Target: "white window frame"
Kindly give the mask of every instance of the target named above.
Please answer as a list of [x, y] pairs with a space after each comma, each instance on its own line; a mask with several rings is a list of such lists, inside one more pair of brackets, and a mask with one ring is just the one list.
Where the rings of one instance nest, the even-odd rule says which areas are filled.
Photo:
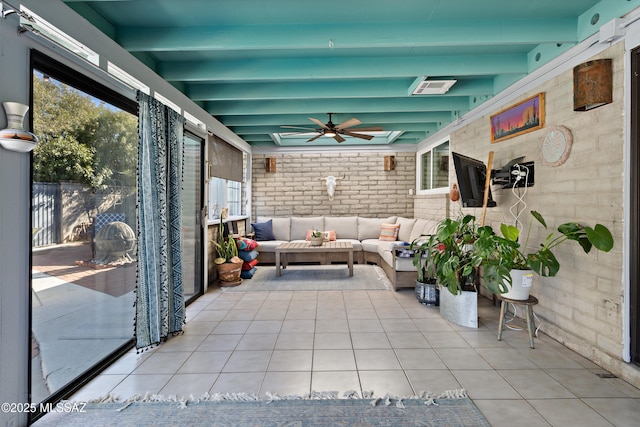
[[[220, 208], [229, 207], [229, 201], [230, 197], [229, 192], [230, 188], [236, 187], [237, 196], [232, 198], [238, 200], [234, 202], [240, 205], [238, 207], [239, 212], [233, 212], [230, 210], [230, 214], [228, 219], [242, 218], [242, 189], [243, 183], [214, 177], [210, 177], [208, 183], [208, 198], [207, 200], [208, 222], [212, 223], [215, 222], [219, 222], [219, 216]], [[214, 184], [215, 180], [220, 180], [225, 182], [220, 186], [224, 186], [224, 198], [221, 202], [221, 206], [216, 206], [216, 200], [214, 193], [216, 191], [217, 185]]]
[[[451, 146], [450, 137], [448, 136], [437, 141], [416, 153], [416, 195], [444, 194], [449, 192], [450, 183], [450, 179], [448, 179], [448, 183], [446, 187], [441, 187], [429, 189], [422, 189], [421, 186], [423, 180], [422, 172], [423, 174], [422, 162], [422, 158], [424, 154], [431, 152], [436, 148], [445, 143], [449, 143], [449, 158], [451, 151]], [[432, 154], [431, 158], [433, 162], [434, 157]], [[435, 170], [432, 166], [431, 171]]]

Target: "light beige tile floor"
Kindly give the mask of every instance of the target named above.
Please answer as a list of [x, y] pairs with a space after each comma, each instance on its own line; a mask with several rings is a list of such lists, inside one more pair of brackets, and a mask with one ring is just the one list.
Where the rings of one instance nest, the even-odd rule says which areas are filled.
[[185, 333], [152, 350], [137, 354], [131, 351], [77, 393], [72, 399], [91, 399], [111, 393], [124, 398], [148, 392], [167, 395], [196, 396], [206, 393], [245, 392], [264, 396], [269, 392], [281, 394], [304, 394], [312, 391], [373, 391], [377, 396], [389, 393], [401, 396], [463, 388], [493, 426], [637, 426], [640, 422], [640, 391], [619, 379], [598, 377], [602, 369], [541, 333], [535, 341], [536, 348], [530, 350], [526, 330], [505, 329], [502, 341], [497, 341], [498, 308], [482, 297], [479, 306], [479, 329], [471, 329], [448, 323], [439, 316], [439, 309], [418, 304], [412, 290], [384, 291], [269, 292], [242, 293], [221, 291], [217, 287], [188, 307]]

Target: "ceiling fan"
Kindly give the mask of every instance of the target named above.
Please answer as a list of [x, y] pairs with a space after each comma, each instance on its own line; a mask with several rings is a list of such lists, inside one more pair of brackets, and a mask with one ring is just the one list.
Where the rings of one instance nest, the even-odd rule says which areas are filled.
[[[348, 130], [348, 128], [361, 124], [362, 122], [355, 117], [337, 125], [332, 122], [332, 115], [335, 113], [327, 113], [329, 116], [329, 120], [326, 124], [315, 118], [309, 117], [310, 120], [320, 126], [320, 128], [312, 128], [289, 126], [282, 126], [282, 128], [295, 129], [300, 129], [306, 131], [301, 133], [317, 132], [319, 134], [311, 138], [306, 142], [311, 142], [323, 136], [333, 137], [338, 143], [344, 142], [346, 140], [340, 135], [342, 135], [369, 140], [373, 139], [373, 136]], [[361, 132], [382, 131], [381, 126], [375, 126], [371, 127], [353, 129]]]

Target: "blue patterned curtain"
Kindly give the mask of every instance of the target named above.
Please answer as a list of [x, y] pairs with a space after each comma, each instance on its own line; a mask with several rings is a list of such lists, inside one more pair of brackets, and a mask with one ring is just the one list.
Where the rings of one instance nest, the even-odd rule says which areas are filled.
[[136, 349], [142, 349], [159, 343], [172, 334], [182, 331], [185, 315], [182, 276], [181, 241], [181, 209], [182, 151], [184, 118], [170, 108], [142, 92], [138, 92], [139, 122], [138, 199], [138, 269], [136, 289], [136, 308], [135, 329]]

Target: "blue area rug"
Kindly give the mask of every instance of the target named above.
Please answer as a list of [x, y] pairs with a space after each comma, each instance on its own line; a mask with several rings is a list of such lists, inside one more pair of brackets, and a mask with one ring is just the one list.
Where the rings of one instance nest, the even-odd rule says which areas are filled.
[[199, 399], [183, 401], [165, 401], [90, 403], [80, 409], [84, 412], [52, 412], [37, 421], [34, 426], [116, 426], [120, 427], [165, 426], [285, 426], [289, 427], [304, 426], [332, 427], [339, 426], [376, 426], [393, 427], [416, 426], [447, 426], [451, 427], [470, 426], [476, 427], [489, 426], [488, 422], [470, 399], [457, 397], [402, 398], [401, 400], [394, 398], [344, 399], [314, 399], [306, 398], [266, 400], [253, 399], [221, 400]]
[[390, 283], [381, 267], [370, 265], [354, 265], [354, 276], [348, 276], [348, 269], [346, 264], [334, 264], [332, 265], [290, 265], [285, 269], [281, 269], [281, 276], [277, 278], [274, 266], [258, 266], [252, 279], [243, 279], [242, 284], [234, 287], [222, 287], [223, 291], [228, 292], [281, 291], [313, 291], [336, 290], [382, 290], [390, 288]]

